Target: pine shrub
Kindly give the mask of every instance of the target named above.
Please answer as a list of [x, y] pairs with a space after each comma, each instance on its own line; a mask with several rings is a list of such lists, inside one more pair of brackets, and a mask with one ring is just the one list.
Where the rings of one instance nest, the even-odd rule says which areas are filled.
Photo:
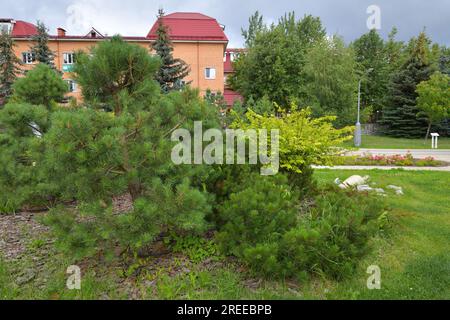
[[[73, 209], [58, 208], [51, 211], [45, 222], [56, 232], [59, 248], [77, 257], [90, 256], [99, 252], [110, 256], [112, 252], [130, 251], [135, 253], [149, 246], [163, 234], [171, 231], [198, 234], [207, 230], [206, 216], [211, 212], [211, 197], [198, 182], [208, 169], [201, 165], [176, 166], [170, 158], [174, 144], [169, 137], [176, 128], [194, 129], [194, 121], [202, 120], [206, 128], [218, 125], [217, 113], [199, 97], [198, 92], [188, 89], [163, 95], [154, 77], [158, 67], [158, 59], [150, 56], [144, 48], [126, 43], [117, 36], [109, 41], [103, 42], [94, 48], [91, 55], [80, 54], [75, 69], [78, 73], [77, 78], [82, 85], [86, 108], [79, 108], [55, 111], [51, 118], [51, 127], [44, 136], [45, 153], [43, 157], [43, 163], [49, 183], [58, 185], [62, 200], [76, 199], [77, 207]], [[131, 206], [119, 212], [113, 206], [114, 197], [128, 193], [131, 198]]]
[[[295, 226], [297, 217], [297, 194], [288, 184], [288, 179], [283, 175], [279, 175], [272, 177], [262, 177], [257, 174], [251, 174], [243, 186], [241, 191], [231, 194], [230, 198], [223, 203], [219, 210], [219, 215], [224, 224], [220, 229], [217, 239], [223, 251], [228, 254], [234, 255], [248, 261], [249, 252], [258, 249], [263, 257], [273, 258], [261, 246], [267, 244], [275, 244], [280, 241], [282, 235]], [[262, 261], [252, 261], [257, 265]]]
[[13, 213], [19, 210], [24, 204], [33, 205], [38, 205], [44, 203], [49, 196], [48, 192], [41, 183], [42, 181], [41, 168], [39, 164], [39, 160], [42, 154], [40, 152], [43, 141], [35, 136], [41, 134], [48, 128], [48, 112], [45, 107], [19, 103], [8, 103], [0, 112], [0, 191], [0, 213]]
[[240, 192], [232, 195], [223, 205], [220, 211], [225, 224], [216, 237], [224, 253], [238, 257], [257, 274], [273, 278], [293, 278], [302, 279], [307, 275], [314, 274], [337, 279], [345, 278], [353, 272], [359, 260], [370, 251], [369, 241], [382, 226], [383, 202], [366, 195], [350, 194], [334, 189], [324, 191], [315, 200], [313, 206], [309, 206], [305, 209], [298, 205], [297, 194], [291, 191], [286, 178], [261, 178]]
[[370, 251], [369, 241], [377, 232], [381, 226], [380, 219], [383, 213], [383, 201], [368, 196], [354, 193], [349, 194], [333, 189], [315, 198], [316, 202], [314, 206], [301, 216], [297, 226], [285, 234], [280, 244], [280, 250], [285, 268], [284, 273], [288, 276], [295, 276], [300, 271], [323, 275], [339, 279], [351, 275], [359, 260]]

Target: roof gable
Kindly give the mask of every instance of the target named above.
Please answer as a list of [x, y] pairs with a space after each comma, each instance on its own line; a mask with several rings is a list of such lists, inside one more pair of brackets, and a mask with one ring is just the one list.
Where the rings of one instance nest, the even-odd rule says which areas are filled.
[[37, 35], [37, 27], [34, 25], [30, 23], [18, 20], [14, 22], [11, 34], [11, 36], [15, 37], [32, 36]]

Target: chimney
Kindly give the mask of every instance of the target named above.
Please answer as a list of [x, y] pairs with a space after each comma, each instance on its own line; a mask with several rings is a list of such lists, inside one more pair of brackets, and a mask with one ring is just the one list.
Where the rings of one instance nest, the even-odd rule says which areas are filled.
[[57, 31], [58, 38], [59, 37], [65, 37], [66, 35], [66, 30], [62, 28], [58, 28]]

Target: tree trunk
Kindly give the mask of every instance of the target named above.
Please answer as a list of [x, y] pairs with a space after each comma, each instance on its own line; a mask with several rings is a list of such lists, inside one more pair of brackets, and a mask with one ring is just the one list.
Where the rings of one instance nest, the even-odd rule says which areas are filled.
[[429, 124], [427, 132], [425, 139], [425, 143], [426, 143], [428, 139], [431, 132], [432, 123], [430, 121]]

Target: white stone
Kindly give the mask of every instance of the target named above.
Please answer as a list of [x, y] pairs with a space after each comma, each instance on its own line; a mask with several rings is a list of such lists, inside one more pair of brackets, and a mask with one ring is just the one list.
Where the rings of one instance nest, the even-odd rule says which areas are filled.
[[340, 188], [345, 189], [358, 186], [367, 184], [370, 179], [370, 177], [368, 176], [362, 177], [358, 175], [353, 175], [355, 176], [352, 176], [343, 182], [340, 186]]

